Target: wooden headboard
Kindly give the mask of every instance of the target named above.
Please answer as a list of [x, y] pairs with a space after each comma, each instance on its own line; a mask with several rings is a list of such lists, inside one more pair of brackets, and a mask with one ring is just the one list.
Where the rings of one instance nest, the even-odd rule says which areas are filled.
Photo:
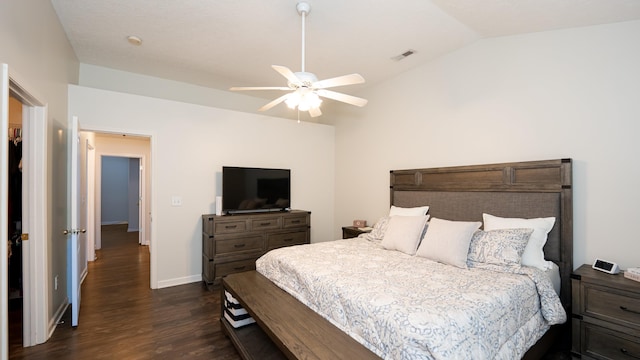
[[433, 168], [390, 171], [391, 205], [409, 207], [429, 205], [429, 214], [433, 217], [451, 220], [468, 221], [482, 221], [482, 214], [487, 213], [498, 216], [528, 218], [555, 216], [556, 221], [544, 249], [546, 259], [554, 262], [560, 267], [561, 283], [561, 300], [566, 309], [571, 305], [570, 275], [573, 270], [572, 164], [571, 159], [554, 160]]

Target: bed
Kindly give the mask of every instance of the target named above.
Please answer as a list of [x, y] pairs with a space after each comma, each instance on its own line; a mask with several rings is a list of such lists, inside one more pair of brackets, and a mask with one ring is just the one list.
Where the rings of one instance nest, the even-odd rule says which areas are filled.
[[[377, 357], [390, 359], [437, 358], [540, 358], [561, 336], [571, 298], [569, 275], [572, 270], [572, 227], [571, 160], [554, 160], [424, 169], [396, 170], [390, 172], [390, 205], [403, 209], [428, 205], [429, 224], [426, 231], [419, 236], [424, 243], [430, 230], [440, 229], [443, 222], [490, 224], [483, 214], [504, 218], [555, 218], [544, 246], [544, 258], [554, 263], [551, 271], [544, 271], [529, 267], [511, 266], [495, 268], [494, 262], [484, 267], [484, 261], [453, 265], [405, 252], [390, 250], [369, 235], [354, 239], [319, 243], [274, 250], [257, 261], [255, 274], [236, 274], [249, 282], [239, 285], [232, 276], [223, 280], [223, 291], [229, 294], [255, 318], [258, 328], [286, 358]], [[272, 302], [288, 301], [295, 310], [297, 317], [286, 317], [287, 308], [270, 307], [253, 289], [259, 288], [257, 282], [274, 291]], [[301, 345], [319, 337], [319, 329], [307, 329], [307, 320], [294, 324], [308, 315], [322, 317], [312, 322], [322, 323], [336, 335], [315, 344]], [[235, 338], [235, 332], [223, 321], [228, 333], [245, 358], [252, 357], [242, 352], [247, 341]], [[511, 229], [509, 235], [531, 236], [530, 229]], [[558, 274], [559, 282], [556, 290], [546, 274]], [[346, 354], [347, 347], [362, 350], [362, 355]], [[479, 237], [470, 248], [478, 249], [483, 239]], [[343, 341], [355, 340], [356, 344], [338, 344]], [[389, 221], [387, 233], [394, 228]]]

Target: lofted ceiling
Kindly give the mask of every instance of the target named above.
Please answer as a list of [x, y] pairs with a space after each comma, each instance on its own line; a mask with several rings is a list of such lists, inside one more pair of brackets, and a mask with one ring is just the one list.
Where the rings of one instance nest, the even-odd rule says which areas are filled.
[[[272, 64], [288, 66], [292, 71], [301, 71], [301, 18], [296, 9], [296, 0], [51, 0], [73, 48], [80, 62], [225, 90], [232, 86], [286, 86], [286, 80], [270, 68]], [[640, 19], [640, 0], [368, 0], [306, 0], [312, 7], [306, 21], [306, 70], [314, 73], [321, 79], [357, 72], [365, 77], [367, 84], [340, 88], [341, 92], [355, 94], [364, 87], [376, 84], [483, 38], [635, 20]], [[126, 41], [129, 34], [142, 38], [142, 45], [135, 46]], [[409, 50], [415, 50], [414, 54], [399, 60], [392, 59]], [[253, 92], [249, 95], [271, 97], [270, 91], [263, 93]]]

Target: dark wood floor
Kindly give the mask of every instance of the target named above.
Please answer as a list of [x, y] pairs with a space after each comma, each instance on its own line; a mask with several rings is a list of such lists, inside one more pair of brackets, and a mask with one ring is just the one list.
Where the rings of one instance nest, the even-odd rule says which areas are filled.
[[50, 340], [44, 344], [22, 349], [20, 329], [13, 326], [10, 330], [10, 359], [199, 359], [236, 360], [240, 358], [234, 347], [222, 332], [219, 324], [220, 306], [220, 295], [218, 291], [209, 292], [201, 282], [156, 290], [149, 289], [149, 247], [137, 245], [137, 233], [127, 233], [123, 226], [110, 226], [110, 230], [103, 230], [102, 237], [103, 248], [97, 252], [98, 260], [89, 264], [89, 272], [82, 286], [82, 301], [79, 326], [75, 329], [70, 326], [70, 312], [66, 313]]

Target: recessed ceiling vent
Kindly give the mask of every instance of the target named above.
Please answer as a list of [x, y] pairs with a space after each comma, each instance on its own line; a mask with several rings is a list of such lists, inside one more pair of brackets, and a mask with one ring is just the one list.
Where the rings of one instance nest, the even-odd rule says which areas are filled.
[[395, 61], [399, 61], [404, 59], [409, 56], [414, 54], [416, 51], [412, 49], [409, 49], [401, 54], [393, 57], [391, 59]]

